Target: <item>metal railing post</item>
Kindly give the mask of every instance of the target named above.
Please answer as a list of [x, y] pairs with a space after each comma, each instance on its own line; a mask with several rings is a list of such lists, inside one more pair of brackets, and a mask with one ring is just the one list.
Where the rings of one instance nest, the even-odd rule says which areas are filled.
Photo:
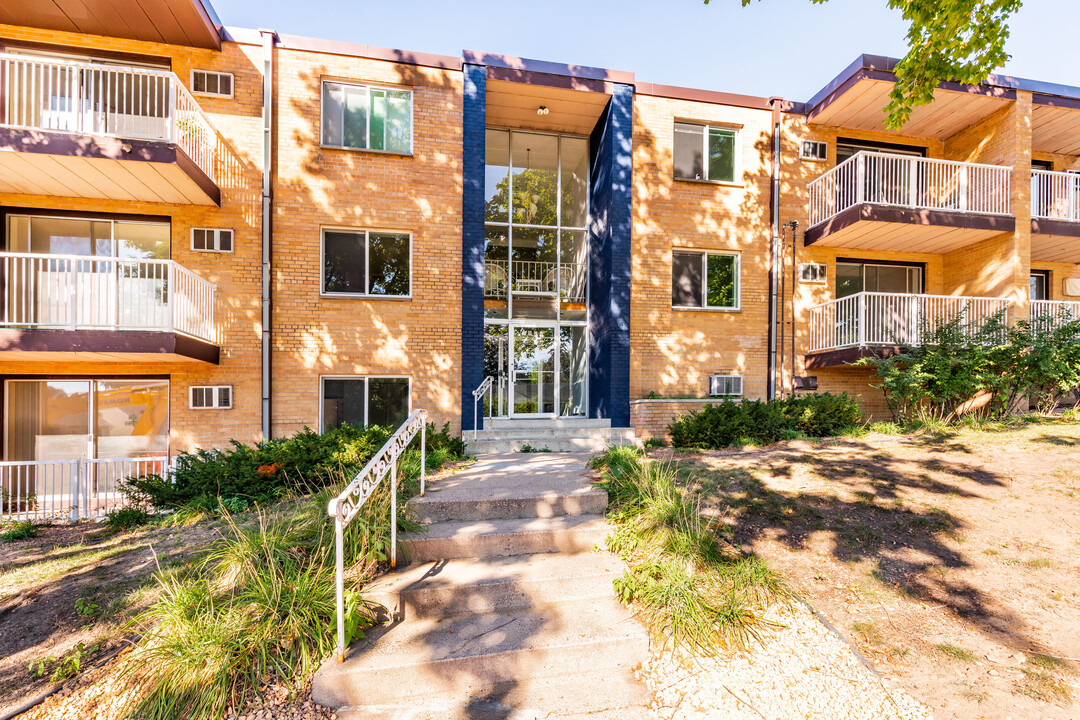
[[344, 611], [344, 580], [343, 521], [341, 515], [337, 514], [335, 518], [335, 540], [336, 544], [335, 553], [336, 577], [336, 601], [337, 641], [336, 658], [339, 663], [343, 661], [345, 646]]
[[74, 467], [74, 472], [72, 476], [70, 498], [70, 518], [72, 522], [77, 522], [79, 518], [79, 489], [82, 483], [82, 477], [84, 473], [84, 464], [82, 460], [77, 459], [73, 461]]
[[858, 156], [856, 171], [856, 204], [863, 204], [865, 197], [865, 183], [866, 169], [865, 165], [866, 155], [861, 152]]
[[397, 498], [396, 494], [397, 486], [397, 459], [395, 458], [392, 463], [390, 473], [391, 471], [391, 533], [390, 562], [391, 568], [396, 568], [396, 545], [397, 507]]
[[426, 421], [421, 430], [421, 454], [420, 477], [420, 496], [424, 498], [426, 489]]
[[968, 207], [968, 201], [969, 169], [967, 165], [960, 165], [959, 190], [960, 195], [959, 200], [959, 209], [962, 211], [966, 211]]
[[866, 297], [865, 293], [858, 293], [858, 303], [857, 312], [858, 322], [857, 333], [858, 347], [865, 347], [866, 326], [865, 319], [865, 314]]

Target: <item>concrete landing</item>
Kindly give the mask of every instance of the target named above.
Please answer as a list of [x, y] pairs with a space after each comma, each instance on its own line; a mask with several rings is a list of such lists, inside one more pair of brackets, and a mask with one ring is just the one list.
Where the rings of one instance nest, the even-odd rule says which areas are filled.
[[476, 455], [519, 452], [526, 444], [537, 450], [547, 450], [558, 453], [588, 452], [593, 453], [602, 451], [613, 445], [640, 443], [631, 428], [612, 428], [608, 420], [568, 419], [547, 419], [511, 420], [503, 418], [485, 420], [488, 427], [475, 433], [467, 431], [462, 434], [469, 452]]
[[405, 539], [414, 564], [387, 574], [365, 589], [365, 596], [386, 606], [391, 621], [348, 648], [345, 663], [328, 662], [313, 681], [314, 701], [337, 709], [339, 717], [348, 719], [491, 718], [527, 720], [542, 718], [647, 718], [644, 690], [631, 671], [648, 659], [648, 638], [644, 629], [614, 597], [612, 583], [626, 568], [616, 556], [596, 550], [610, 529], [601, 514], [607, 503], [606, 492], [591, 485], [586, 453], [514, 454], [485, 456], [464, 471], [431, 483], [427, 497], [410, 499], [410, 508], [429, 523], [427, 533]]

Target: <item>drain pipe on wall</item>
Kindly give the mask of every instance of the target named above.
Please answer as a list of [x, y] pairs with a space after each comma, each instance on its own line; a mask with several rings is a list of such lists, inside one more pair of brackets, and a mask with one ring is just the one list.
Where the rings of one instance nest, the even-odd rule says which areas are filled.
[[272, 246], [272, 140], [273, 57], [276, 31], [260, 29], [262, 40], [263, 80], [263, 120], [262, 197], [261, 300], [261, 421], [263, 439], [271, 439], [272, 346], [272, 301], [271, 268]]
[[776, 363], [777, 341], [776, 333], [777, 311], [777, 269], [779, 236], [780, 194], [780, 156], [781, 98], [774, 97], [769, 100], [772, 110], [773, 131], [772, 136], [773, 152], [770, 201], [771, 217], [771, 236], [769, 274], [770, 293], [769, 297], [768, 356], [768, 374], [766, 399], [771, 400], [776, 398]]

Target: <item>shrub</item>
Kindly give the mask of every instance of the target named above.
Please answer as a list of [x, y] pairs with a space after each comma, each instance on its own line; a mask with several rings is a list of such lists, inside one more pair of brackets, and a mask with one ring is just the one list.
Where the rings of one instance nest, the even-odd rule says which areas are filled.
[[700, 410], [678, 418], [669, 425], [673, 447], [718, 448], [739, 444], [767, 445], [784, 439], [793, 439], [804, 436], [817, 437], [835, 436], [862, 422], [862, 416], [856, 400], [846, 394], [838, 395], [823, 393], [772, 401], [746, 400], [740, 402], [728, 401], [706, 405]]
[[12, 523], [7, 529], [0, 533], [0, 541], [7, 542], [32, 538], [36, 536], [38, 530], [31, 520]]
[[123, 507], [107, 513], [105, 524], [108, 530], [115, 532], [119, 532], [127, 530], [147, 524], [150, 519], [150, 513], [146, 510], [140, 507]]
[[[251, 504], [273, 502], [297, 493], [323, 488], [343, 473], [349, 477], [358, 472], [391, 435], [393, 431], [377, 426], [365, 428], [345, 425], [320, 434], [308, 429], [287, 438], [265, 440], [250, 446], [232, 440], [229, 450], [205, 450], [179, 454], [170, 479], [154, 474], [129, 479], [125, 484], [125, 491], [136, 506], [147, 504], [160, 508], [195, 506], [210, 514], [219, 514], [221, 506], [233, 513], [242, 512]], [[448, 424], [439, 432], [430, 423], [427, 430], [428, 463], [431, 468], [463, 453], [464, 449], [461, 439], [450, 437]]]

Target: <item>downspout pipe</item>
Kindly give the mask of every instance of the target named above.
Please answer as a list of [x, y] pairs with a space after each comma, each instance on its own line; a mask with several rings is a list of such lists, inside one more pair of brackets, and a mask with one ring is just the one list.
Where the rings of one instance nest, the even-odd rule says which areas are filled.
[[772, 110], [772, 156], [770, 208], [771, 212], [771, 232], [769, 274], [770, 291], [769, 295], [768, 346], [768, 371], [766, 399], [771, 400], [776, 398], [777, 328], [778, 283], [777, 270], [780, 221], [780, 163], [781, 141], [781, 106], [782, 98], [774, 97], [769, 100]]
[[272, 247], [272, 112], [273, 90], [273, 56], [276, 31], [260, 29], [262, 42], [263, 78], [263, 126], [261, 236], [262, 241], [261, 254], [261, 427], [263, 440], [271, 438], [272, 368], [272, 296], [271, 273]]

